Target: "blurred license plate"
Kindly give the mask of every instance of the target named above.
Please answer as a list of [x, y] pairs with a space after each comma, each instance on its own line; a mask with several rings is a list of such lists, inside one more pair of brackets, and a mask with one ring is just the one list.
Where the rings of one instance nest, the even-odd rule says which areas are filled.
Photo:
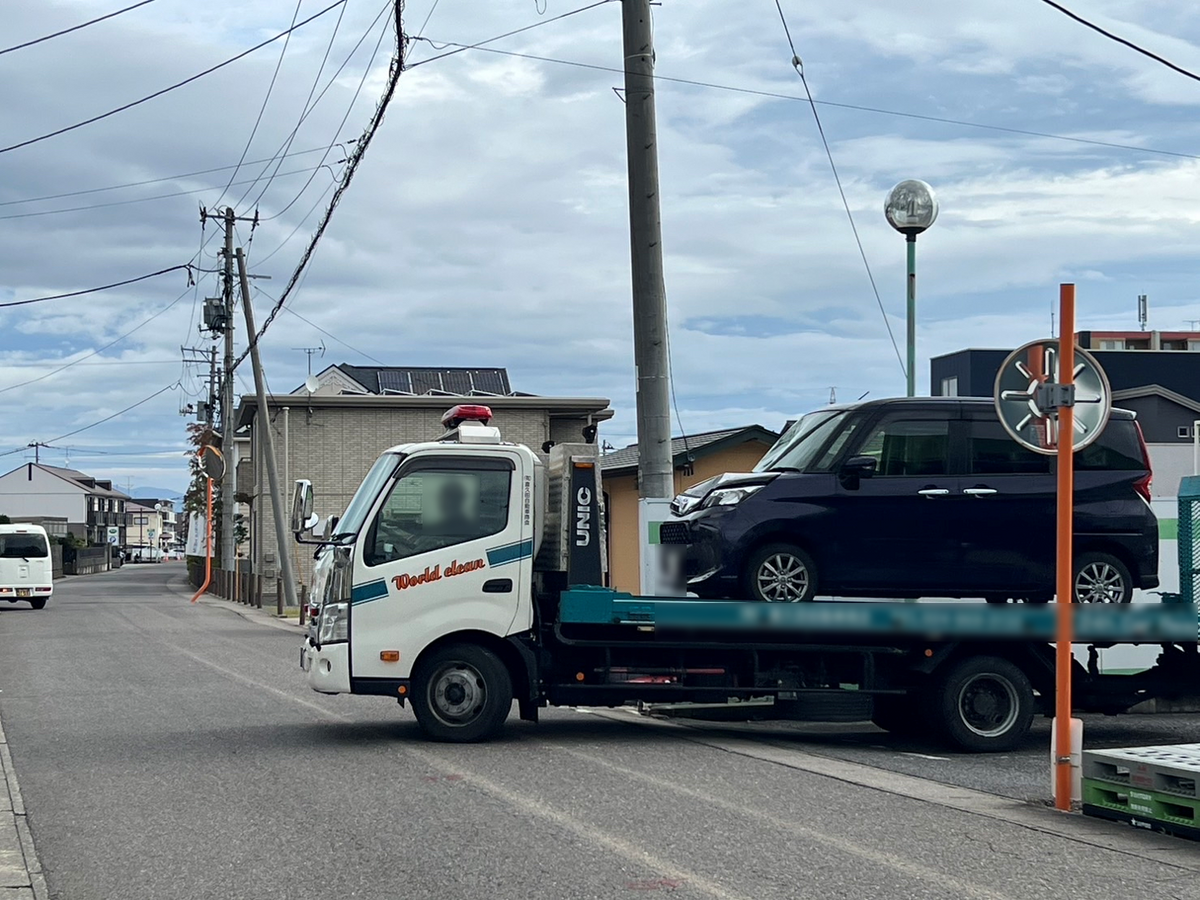
[[31, 589], [27, 588], [18, 588], [16, 591], [16, 597], [29, 597], [31, 594]]

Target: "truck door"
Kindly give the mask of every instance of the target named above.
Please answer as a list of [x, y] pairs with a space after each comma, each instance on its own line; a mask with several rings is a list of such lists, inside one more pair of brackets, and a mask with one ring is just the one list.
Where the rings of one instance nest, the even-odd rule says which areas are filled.
[[[351, 678], [408, 678], [418, 652], [437, 638], [454, 631], [477, 630], [505, 637], [517, 612], [522, 585], [528, 585], [532, 551], [531, 531], [524, 524], [522, 509], [523, 462], [519, 454], [500, 451], [481, 455], [449, 454], [417, 456], [405, 462], [359, 545], [351, 614]], [[382, 660], [384, 651], [399, 651], [399, 662]]]

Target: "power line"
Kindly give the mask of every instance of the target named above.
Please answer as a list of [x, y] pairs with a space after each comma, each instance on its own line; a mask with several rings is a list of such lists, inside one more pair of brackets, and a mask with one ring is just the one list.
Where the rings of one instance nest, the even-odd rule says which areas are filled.
[[164, 307], [131, 329], [107, 344], [95, 350], [52, 371], [28, 380], [0, 388], [0, 394], [31, 384], [45, 380], [109, 349], [127, 338], [171, 309], [191, 291], [190, 287]]
[[[5, 201], [0, 201], [0, 207], [74, 197], [160, 183], [170, 181], [179, 181], [194, 177], [239, 168], [234, 165], [226, 165], [203, 170], [108, 186]], [[305, 155], [323, 151], [322, 146], [285, 154], [289, 157]], [[249, 161], [242, 165], [252, 165], [262, 162], [273, 162], [275, 157]]]
[[127, 103], [108, 111], [73, 124], [0, 149], [0, 154], [22, 148], [94, 123], [144, 103], [182, 87], [231, 64], [284, 37], [346, 2], [348, 0], [335, 0], [329, 6], [286, 30], [240, 53], [197, 74], [131, 102]]
[[792, 39], [780, 0], [775, 0], [779, 14], [792, 55], [792, 64], [800, 78], [805, 90], [824, 149], [863, 264], [887, 332], [903, 372], [907, 375], [907, 369], [892, 329], [891, 324], [881, 298], [843, 186], [838, 171], [804, 72], [803, 65]]
[[[313, 95], [319, 82], [332, 47], [335, 32], [326, 48], [326, 54], [310, 88], [309, 94], [295, 125], [281, 146], [280, 151], [286, 150], [294, 140], [304, 122], [321, 101], [370, 35], [378, 22], [393, 6], [394, 0], [386, 0], [378, 12], [314, 100]], [[253, 200], [253, 205], [257, 208], [276, 177], [282, 162], [282, 157], [278, 163], [270, 162], [261, 170], [258, 176], [260, 180], [274, 163], [275, 168]], [[338, 134], [336, 131], [330, 142], [324, 149], [322, 157], [322, 165], [327, 157], [331, 146], [337, 141]], [[241, 206], [254, 188], [252, 184], [243, 194], [236, 205]]]
[[153, 399], [170, 390], [180, 387], [179, 381], [162, 388], [139, 401], [119, 411], [90, 424], [51, 439], [47, 443], [52, 444], [85, 431], [112, 420], [143, 405]]
[[[348, 160], [342, 179], [334, 193], [317, 228], [283, 291], [256, 334], [251, 337], [249, 345], [235, 361], [234, 366], [240, 365], [250, 351], [261, 339], [303, 274], [314, 251], [325, 231], [337, 205], [351, 181], [372, 139], [380, 126], [401, 74], [405, 69], [405, 55], [408, 39], [403, 33], [401, 21], [402, 3], [396, 2], [396, 28], [397, 44], [383, 96], [370, 123], [362, 136], [357, 140]], [[594, 3], [482, 41], [468, 47], [472, 49], [513, 35], [531, 30], [607, 4], [613, 0], [600, 0]], [[414, 63], [414, 68], [461, 51], [454, 51]]]
[[193, 282], [191, 264], [173, 266], [140, 276], [113, 283], [87, 289], [30, 299], [0, 303], [0, 308], [20, 306], [84, 295], [103, 291], [139, 282], [178, 270], [187, 270], [189, 279], [189, 288]]
[[1052, 7], [1077, 22], [1092, 30], [1157, 62], [1193, 80], [1200, 81], [1200, 75], [1182, 67], [1159, 55], [1090, 21], [1053, 0], [1041, 0], [1047, 5]]
[[[6, 220], [39, 217], [57, 214], [100, 209], [198, 194], [217, 189], [214, 185], [199, 188], [109, 202], [46, 210], [0, 215], [0, 220]], [[300, 174], [313, 173], [323, 166], [315, 166], [279, 173], [277, 177], [286, 177]], [[253, 178], [235, 182], [230, 181], [230, 185], [253, 183]]]
[[[321, 164], [324, 164], [339, 135], [355, 106], [371, 70], [388, 29], [385, 25], [369, 58], [358, 85], [342, 119], [337, 128], [321, 160]], [[281, 209], [272, 215], [264, 217], [264, 220], [272, 220], [285, 214], [300, 198], [312, 183], [317, 174], [314, 170], [298, 193]]]
[[0, 55], [2, 55], [32, 46], [85, 28], [89, 26], [115, 17], [153, 2], [155, 0], [142, 0], [133, 4], [74, 26], [19, 44], [0, 50]]
[[289, 29], [267, 89], [249, 137], [244, 147], [237, 166], [231, 175], [229, 181], [212, 207], [219, 206], [225, 195], [233, 184], [235, 178], [250, 149], [259, 127], [276, 83], [280, 69], [290, 43], [291, 31], [294, 30], [303, 0], [297, 0]]
[[[612, 0], [597, 0], [597, 2], [567, 12], [548, 19], [543, 19], [530, 25], [522, 27], [470, 45], [462, 45], [448, 44], [457, 48], [414, 63], [407, 68], [414, 68], [449, 57], [468, 50], [477, 49], [500, 40], [523, 33], [536, 28], [571, 17], [614, 1]], [[427, 37], [422, 39], [428, 41]]]
[[[349, 344], [297, 312], [293, 308], [284, 306], [283, 310], [294, 316], [339, 344], [371, 361], [383, 366], [389, 365], [381, 360], [352, 345]], [[267, 295], [260, 288], [260, 292], [272, 299]]]
[[[1199, 160], [1200, 155], [1156, 148], [1017, 128], [841, 102], [813, 99], [813, 103], [818, 106], [904, 118], [1030, 137], [1049, 139], [1086, 145], [1177, 158]], [[447, 41], [435, 42], [427, 38], [420, 39], [436, 47], [456, 47], [504, 56], [615, 74], [624, 74], [624, 69], [598, 64]], [[654, 74], [655, 81], [719, 90], [772, 99], [809, 103], [806, 96]]]
[[384, 91], [370, 122], [360, 138], [355, 142], [355, 146], [348, 159], [342, 180], [334, 192], [316, 229], [282, 293], [256, 333], [250, 337], [248, 346], [234, 362], [234, 367], [240, 364], [255, 346], [278, 314], [288, 296], [304, 273], [308, 263], [326, 229], [341, 198], [351, 183], [359, 165], [380, 125], [393, 96], [400, 76], [404, 70], [404, 58], [406, 43], [401, 20], [403, 3], [397, 0], [395, 7], [395, 17], [396, 45]]

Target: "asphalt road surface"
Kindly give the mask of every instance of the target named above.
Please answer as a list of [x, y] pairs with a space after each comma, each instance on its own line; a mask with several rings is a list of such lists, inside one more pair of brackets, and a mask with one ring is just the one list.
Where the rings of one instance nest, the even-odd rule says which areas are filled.
[[[436, 745], [421, 740], [410, 713], [381, 698], [325, 697], [308, 692], [298, 671], [298, 636], [243, 618], [232, 604], [187, 604], [179, 565], [134, 567], [62, 583], [44, 612], [0, 606], [0, 711], [50, 895], [65, 900], [352, 897], [414, 900], [614, 898], [647, 894], [744, 900], [862, 898], [1025, 900], [1029, 898], [1200, 898], [1200, 850], [1195, 844], [1044, 810], [1040, 805], [996, 796], [995, 784], [971, 774], [990, 770], [987, 758], [935, 760], [938, 750], [894, 747], [879, 732], [800, 729], [754, 734], [728, 727], [683, 727], [640, 720], [624, 712], [549, 711], [538, 726], [515, 722], [501, 741], [479, 746]], [[1006, 763], [1022, 779], [1033, 746]], [[943, 786], [966, 783], [992, 793]]]

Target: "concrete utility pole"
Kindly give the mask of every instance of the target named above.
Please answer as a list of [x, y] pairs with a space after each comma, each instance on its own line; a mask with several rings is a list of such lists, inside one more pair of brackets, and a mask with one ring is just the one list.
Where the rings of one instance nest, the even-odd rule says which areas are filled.
[[289, 607], [297, 607], [296, 585], [292, 570], [287, 517], [289, 513], [283, 506], [274, 451], [273, 437], [263, 378], [254, 322], [244, 252], [240, 247], [235, 250], [248, 338], [250, 342], [250, 357], [254, 378], [258, 408], [259, 428], [263, 442], [263, 455], [266, 461], [269, 491], [277, 543], [280, 570], [286, 602]]
[[637, 383], [638, 481], [640, 498], [671, 498], [674, 493], [671, 447], [670, 392], [667, 340], [667, 314], [662, 256], [659, 183], [653, 72], [654, 62], [650, 0], [622, 0], [628, 173], [630, 208], [633, 320]]
[[220, 549], [222, 568], [226, 571], [234, 571], [236, 557], [234, 527], [236, 504], [236, 461], [234, 457], [234, 381], [233, 266], [235, 214], [231, 207], [226, 207], [223, 216], [225, 232], [223, 300], [225, 320], [224, 337], [224, 358], [221, 406], [222, 451], [227, 464], [221, 481], [221, 499], [222, 505], [220, 529], [221, 538]]

